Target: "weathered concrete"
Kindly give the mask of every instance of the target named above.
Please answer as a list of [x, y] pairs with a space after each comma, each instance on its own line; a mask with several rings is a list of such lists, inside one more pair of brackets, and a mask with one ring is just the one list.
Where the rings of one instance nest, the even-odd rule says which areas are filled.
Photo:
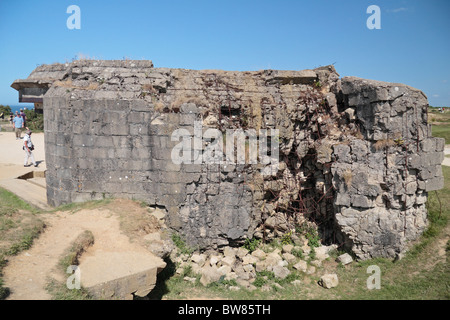
[[125, 250], [110, 252], [102, 248], [93, 252], [88, 252], [81, 262], [79, 267], [82, 271], [81, 284], [91, 295], [98, 299], [133, 299], [134, 296], [145, 297], [156, 286], [157, 275], [166, 265], [166, 263], [146, 250], [138, 251], [123, 251]]
[[[408, 243], [423, 232], [427, 224], [425, 204], [428, 192], [442, 188], [443, 139], [433, 138], [427, 122], [427, 99], [421, 91], [404, 85], [349, 77], [340, 78], [332, 66], [300, 71], [282, 71], [268, 70], [248, 72], [154, 68], [151, 61], [77, 61], [65, 65], [41, 66], [33, 72], [28, 80], [17, 80], [13, 86], [25, 88], [30, 80], [52, 79], [43, 98], [46, 142], [47, 180], [47, 198], [51, 205], [115, 196], [144, 200], [151, 205], [166, 209], [168, 226], [181, 232], [189, 245], [207, 248], [242, 242], [244, 238], [254, 236], [269, 239], [286, 233], [296, 226], [311, 226], [313, 220], [325, 243], [333, 242], [350, 247], [360, 259], [378, 256], [392, 257], [405, 250]], [[178, 129], [185, 129], [192, 135], [196, 133], [194, 125], [197, 120], [206, 128], [217, 128], [223, 133], [228, 129], [278, 129], [279, 164], [272, 174], [263, 174], [263, 170], [274, 168], [262, 163], [238, 165], [174, 163], [172, 151], [179, 141], [171, 136]], [[194, 146], [193, 154], [205, 153], [210, 143]]]

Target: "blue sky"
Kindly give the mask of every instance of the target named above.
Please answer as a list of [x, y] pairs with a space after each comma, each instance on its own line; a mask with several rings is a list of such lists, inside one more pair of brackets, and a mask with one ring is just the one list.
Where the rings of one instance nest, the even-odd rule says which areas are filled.
[[[156, 1], [134, 0], [106, 1], [62, 0], [46, 1], [36, 0], [20, 1], [0, 0], [0, 104], [18, 105], [18, 93], [9, 86], [15, 79], [26, 78], [37, 65], [70, 61], [78, 56], [100, 59], [149, 59], [158, 67], [197, 69], [249, 70], [273, 69], [298, 70], [333, 64], [341, 76], [355, 76], [371, 79], [408, 84], [423, 91], [433, 106], [450, 106], [450, 0], [370, 0], [270, 0], [208, 0], [178, 0]], [[81, 11], [81, 30], [69, 30], [65, 22], [71, 15], [65, 12], [70, 5], [78, 5]], [[381, 29], [369, 30], [365, 24], [371, 14], [365, 13], [369, 5], [378, 5], [381, 10]]]

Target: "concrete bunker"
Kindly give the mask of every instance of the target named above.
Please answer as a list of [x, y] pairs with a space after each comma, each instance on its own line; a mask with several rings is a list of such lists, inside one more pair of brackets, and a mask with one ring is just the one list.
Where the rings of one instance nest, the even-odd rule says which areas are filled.
[[[427, 97], [420, 91], [405, 85], [348, 77], [340, 78], [332, 65], [311, 70], [293, 71], [268, 70], [245, 72], [154, 68], [152, 61], [101, 61], [81, 60], [66, 64], [44, 65], [36, 68], [28, 79], [15, 81], [13, 86], [32, 94], [33, 90], [25, 90], [31, 83], [45, 81], [48, 88], [42, 96], [44, 113], [47, 169], [46, 177], [48, 202], [52, 205], [109, 197], [123, 197], [146, 201], [150, 205], [167, 209], [167, 225], [181, 233], [189, 245], [202, 248], [212, 248], [241, 243], [247, 238], [257, 237], [269, 240], [297, 228], [318, 228], [323, 242], [346, 246], [362, 259], [381, 256], [392, 257], [406, 250], [408, 244], [423, 232], [427, 224], [426, 193], [443, 187], [442, 165], [444, 140], [432, 137], [427, 121]], [[204, 131], [214, 127], [224, 133], [228, 130], [277, 130], [278, 157], [277, 167], [273, 174], [263, 174], [274, 162], [240, 163], [173, 163], [171, 153], [180, 140], [172, 140], [172, 132], [182, 128], [195, 137], [195, 123], [200, 123]], [[203, 153], [212, 141], [192, 147], [192, 153]]]

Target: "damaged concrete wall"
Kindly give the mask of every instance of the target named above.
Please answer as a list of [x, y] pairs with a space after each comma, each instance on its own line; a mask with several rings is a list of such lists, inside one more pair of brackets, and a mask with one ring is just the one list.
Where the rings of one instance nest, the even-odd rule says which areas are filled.
[[[46, 78], [46, 72], [58, 71], [58, 79], [51, 78], [52, 83], [44, 98], [48, 202], [53, 205], [113, 196], [135, 198], [166, 209], [168, 225], [181, 232], [189, 245], [205, 248], [242, 242], [246, 238], [259, 237], [268, 240], [297, 228], [315, 225], [325, 243], [337, 243], [352, 249], [362, 259], [378, 256], [392, 257], [406, 249], [408, 242], [417, 238], [427, 225], [426, 199], [428, 191], [442, 188], [443, 139], [433, 138], [427, 123], [427, 99], [419, 90], [403, 85], [346, 77], [341, 79], [332, 66], [300, 71], [284, 71], [268, 70], [249, 72], [155, 68], [150, 61], [76, 61], [67, 65], [40, 66], [25, 80], [16, 80], [15, 85]], [[277, 142], [277, 168], [267, 175], [265, 169], [273, 169], [273, 162], [241, 163], [174, 163], [172, 151], [181, 142], [172, 136], [177, 129], [184, 129], [195, 138], [195, 124], [200, 124], [203, 131], [214, 127], [225, 134], [226, 130], [278, 130], [271, 143]], [[192, 149], [192, 160], [218, 140], [211, 139]]]

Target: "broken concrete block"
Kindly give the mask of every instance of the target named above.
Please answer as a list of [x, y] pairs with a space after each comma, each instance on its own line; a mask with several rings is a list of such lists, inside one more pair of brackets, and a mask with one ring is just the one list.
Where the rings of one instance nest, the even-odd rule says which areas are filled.
[[347, 253], [340, 255], [337, 259], [337, 261], [343, 264], [344, 265], [346, 265], [352, 262], [353, 260], [353, 258]]
[[322, 276], [320, 280], [320, 284], [325, 288], [329, 289], [338, 286], [338, 282], [339, 283], [337, 274], [326, 274]]

